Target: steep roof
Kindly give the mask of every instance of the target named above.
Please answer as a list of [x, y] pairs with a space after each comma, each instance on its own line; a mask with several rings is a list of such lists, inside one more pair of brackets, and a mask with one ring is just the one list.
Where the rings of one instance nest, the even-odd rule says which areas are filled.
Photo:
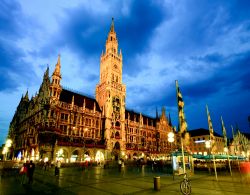
[[74, 104], [80, 107], [82, 107], [84, 103], [84, 99], [85, 101], [85, 107], [91, 110], [95, 109], [94, 108], [94, 102], [96, 105], [96, 111], [102, 112], [101, 111], [101, 110], [98, 103], [97, 102], [94, 98], [89, 97], [85, 95], [74, 92], [67, 89], [62, 89], [59, 100], [66, 103], [71, 104], [73, 96], [74, 96]]
[[[191, 137], [199, 136], [206, 135], [210, 135], [209, 130], [208, 129], [200, 128], [199, 129], [195, 129], [191, 130], [188, 131]], [[223, 137], [217, 133], [214, 131], [214, 136], [221, 137]]]
[[[128, 119], [128, 113], [130, 116], [130, 120], [134, 121], [136, 117], [136, 122], [139, 122], [140, 114], [141, 113], [136, 112], [133, 110], [126, 109], [125, 112], [125, 119]], [[148, 124], [151, 125], [151, 121], [153, 121], [153, 125], [155, 128], [156, 124], [156, 118], [155, 118], [141, 114], [143, 119], [143, 124], [145, 125], [147, 124], [147, 120], [148, 120]]]

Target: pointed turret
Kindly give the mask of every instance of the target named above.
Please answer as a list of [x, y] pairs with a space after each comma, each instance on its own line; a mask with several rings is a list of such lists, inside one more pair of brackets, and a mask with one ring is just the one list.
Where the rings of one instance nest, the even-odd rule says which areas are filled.
[[49, 68], [48, 66], [44, 74], [42, 83], [39, 90], [39, 94], [41, 91], [42, 90], [43, 90], [48, 87], [49, 87], [50, 82], [49, 75]]
[[162, 117], [166, 117], [166, 110], [164, 106], [162, 108]]
[[26, 101], [29, 101], [28, 88], [24, 97], [25, 102]]
[[49, 80], [49, 66], [47, 64], [47, 68], [44, 74], [44, 77], [43, 78], [47, 80], [48, 78]]
[[50, 87], [51, 98], [51, 102], [57, 102], [59, 99], [60, 94], [62, 90], [62, 88], [60, 84], [61, 80], [61, 64], [60, 60], [61, 61], [60, 57], [61, 57], [59, 53], [58, 57], [57, 62], [55, 66], [55, 69], [52, 75], [52, 79]]
[[85, 109], [86, 105], [85, 99], [84, 97], [83, 104], [83, 109]]
[[73, 95], [71, 103], [71, 108], [73, 109], [75, 103], [73, 102], [75, 102], [74, 99], [74, 95]]
[[112, 21], [110, 29], [107, 40], [106, 41], [106, 53], [112, 53], [117, 55], [118, 53], [118, 43], [115, 30], [114, 29], [114, 18], [112, 18]]
[[60, 74], [61, 70], [60, 55], [59, 53], [58, 57], [57, 64], [56, 62], [54, 73], [53, 71], [52, 77], [55, 76], [59, 76], [57, 77], [61, 78], [61, 72]]
[[40, 85], [39, 92], [38, 97], [39, 95], [39, 101], [44, 103], [48, 103], [48, 100], [50, 99], [48, 99], [50, 95], [49, 90], [50, 83], [49, 72], [49, 68], [48, 66], [44, 74], [42, 84]]

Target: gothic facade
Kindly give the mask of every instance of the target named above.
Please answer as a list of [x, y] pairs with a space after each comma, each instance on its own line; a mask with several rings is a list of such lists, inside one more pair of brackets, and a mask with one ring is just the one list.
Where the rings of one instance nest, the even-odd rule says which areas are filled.
[[112, 20], [111, 27], [106, 41], [105, 52], [102, 53], [100, 59], [100, 80], [96, 87], [96, 97], [93, 98], [71, 90], [62, 87], [61, 82], [62, 78], [61, 69], [60, 54], [51, 77], [49, 75], [49, 67], [44, 74], [42, 83], [38, 92], [34, 97], [29, 98], [28, 91], [21, 99], [9, 127], [9, 136], [13, 141], [13, 149], [15, 156], [19, 156], [30, 159], [42, 159], [55, 160], [59, 159], [66, 162], [79, 161], [90, 159], [98, 161], [122, 158], [132, 159], [134, 158], [151, 157], [157, 155], [166, 155], [170, 153], [170, 144], [167, 137], [168, 132], [173, 130], [171, 122], [166, 115], [165, 108], [163, 108], [160, 116], [150, 117], [143, 114], [126, 109], [126, 87], [122, 80], [122, 73], [123, 59], [121, 50], [118, 49], [118, 42], [114, 26], [114, 21]]

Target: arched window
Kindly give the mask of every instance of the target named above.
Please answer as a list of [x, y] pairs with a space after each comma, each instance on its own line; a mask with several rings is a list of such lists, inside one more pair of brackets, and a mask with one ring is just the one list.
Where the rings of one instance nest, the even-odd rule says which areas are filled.
[[120, 127], [120, 122], [118, 121], [116, 121], [115, 125], [116, 127]]

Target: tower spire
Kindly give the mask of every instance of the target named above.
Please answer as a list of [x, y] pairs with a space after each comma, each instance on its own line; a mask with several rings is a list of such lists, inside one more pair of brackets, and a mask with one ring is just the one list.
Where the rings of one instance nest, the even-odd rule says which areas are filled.
[[28, 88], [24, 97], [25, 100], [29, 101]]
[[60, 82], [61, 82], [61, 66], [60, 57], [61, 57], [59, 53], [58, 56], [57, 63], [56, 63], [54, 71], [52, 75], [52, 81], [50, 85], [51, 96], [53, 100], [54, 101], [50, 100], [53, 102], [58, 101], [59, 99], [60, 91], [61, 93], [62, 89]]
[[53, 73], [53, 75], [55, 75], [61, 77], [60, 68], [61, 70], [60, 56], [60, 55], [59, 53], [57, 62], [55, 68], [55, 69]]
[[112, 24], [111, 22], [110, 32], [114, 32], [114, 18], [112, 16]]

